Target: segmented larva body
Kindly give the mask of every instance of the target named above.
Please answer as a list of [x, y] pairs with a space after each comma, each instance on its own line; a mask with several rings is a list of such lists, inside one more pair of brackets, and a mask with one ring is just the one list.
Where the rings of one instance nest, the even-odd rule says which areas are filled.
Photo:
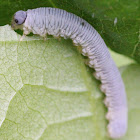
[[102, 84], [101, 89], [106, 95], [104, 102], [108, 108], [108, 112], [106, 117], [109, 121], [108, 128], [109, 136], [112, 138], [119, 138], [123, 136], [126, 132], [127, 128], [127, 106], [126, 95], [124, 85], [118, 69], [115, 64], [111, 57], [107, 47], [105, 43], [101, 37], [95, 29], [87, 22], [81, 18], [71, 13], [69, 13], [64, 10], [59, 9], [55, 8], [39, 8], [25, 11], [20, 11], [16, 12], [14, 16], [14, 20], [12, 25], [15, 29], [19, 28], [24, 30], [24, 36], [32, 32], [41, 36], [45, 38], [47, 34], [52, 35], [55, 37], [59, 37], [60, 36], [66, 38], [71, 38], [76, 46], [82, 46], [82, 55], [88, 56], [89, 60], [88, 65], [95, 69], [96, 73], [94, 73], [95, 77], [100, 80]]

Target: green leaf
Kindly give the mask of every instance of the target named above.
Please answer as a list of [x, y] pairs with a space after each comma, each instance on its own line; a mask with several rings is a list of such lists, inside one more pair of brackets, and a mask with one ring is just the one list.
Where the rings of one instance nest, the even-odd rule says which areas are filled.
[[[0, 69], [0, 93], [1, 91], [0, 97], [1, 101], [0, 108], [0, 118], [1, 122], [0, 135], [0, 139], [52, 139], [56, 140], [67, 139], [67, 140], [74, 139], [76, 140], [81, 139], [90, 139], [99, 137], [104, 138], [106, 131], [105, 108], [102, 102], [102, 98], [103, 96], [96, 87], [95, 80], [90, 72], [87, 73], [87, 69], [84, 64], [80, 54], [78, 53], [76, 48], [72, 44], [70, 40], [63, 40], [60, 42], [55, 39], [51, 38], [45, 42], [35, 37], [27, 37], [24, 42], [19, 42], [19, 36], [15, 32], [11, 30], [9, 26], [0, 27], [0, 58], [1, 62]], [[97, 111], [101, 112], [99, 117]], [[96, 108], [100, 109], [95, 112]], [[101, 120], [102, 124], [98, 124]], [[99, 133], [101, 129], [103, 133]]]
[[[0, 27], [0, 140], [13, 139], [18, 140], [23, 139], [28, 140], [32, 139], [49, 140], [108, 140], [106, 127], [108, 122], [105, 117], [107, 110], [103, 103], [104, 95], [99, 88], [100, 82], [93, 77], [93, 70], [84, 65], [84, 60], [76, 48], [72, 44], [71, 40], [63, 40], [59, 41], [53, 38], [49, 38], [45, 43], [41, 38], [35, 36], [31, 37], [26, 37], [24, 41], [19, 42], [20, 35], [19, 35], [11, 29], [7, 24], [6, 26]], [[128, 94], [129, 116], [129, 126], [127, 135], [120, 140], [139, 140], [140, 134], [140, 102], [139, 104], [140, 97], [139, 93], [140, 87], [139, 85], [140, 81], [140, 66], [127, 58], [115, 54], [111, 52], [113, 57], [118, 61], [118, 65], [120, 65], [120, 60], [122, 61], [120, 69], [126, 88], [127, 96]]]
[[40, 7], [51, 7], [60, 8], [73, 13], [79, 16], [89, 22], [101, 35], [105, 41], [108, 46], [109, 47], [115, 51], [122, 54], [126, 55], [134, 59], [138, 62], [140, 63], [140, 9], [140, 5], [139, 0], [101, 0], [69, 0], [71, 1], [65, 0], [40, 0], [36, 1], [28, 0], [10, 0], [12, 1], [6, 0], [0, 0], [0, 14], [0, 21], [1, 19], [0, 25], [4, 25], [11, 22], [11, 19], [14, 13], [19, 10], [25, 10], [32, 9]]

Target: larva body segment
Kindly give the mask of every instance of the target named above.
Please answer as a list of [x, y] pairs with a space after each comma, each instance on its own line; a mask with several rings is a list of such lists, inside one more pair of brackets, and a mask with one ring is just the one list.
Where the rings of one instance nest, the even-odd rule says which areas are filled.
[[69, 13], [63, 10], [55, 8], [36, 8], [38, 9], [28, 10], [26, 12], [26, 18], [22, 24], [15, 23], [15, 19], [19, 19], [20, 21], [19, 17], [23, 11], [18, 11], [14, 16], [14, 20], [12, 26], [15, 29], [19, 28], [23, 30], [25, 35], [30, 34], [28, 33], [32, 32], [41, 36], [44, 37], [48, 34], [52, 35], [56, 37], [60, 36], [66, 38], [70, 38], [72, 39], [74, 44], [76, 45], [80, 45], [82, 48], [82, 54], [88, 56], [89, 60], [88, 65], [93, 68], [94, 68], [96, 72], [94, 74], [96, 78], [101, 80], [102, 85], [101, 86], [101, 90], [106, 93], [106, 97], [104, 101], [105, 104], [108, 108], [108, 112], [106, 116], [106, 117], [109, 121], [108, 129], [109, 135], [112, 138], [119, 138], [126, 134], [127, 126], [127, 106], [126, 95], [124, 85], [118, 69], [117, 68], [109, 53], [108, 49], [105, 43], [101, 37], [95, 29], [88, 23], [84, 20], [77, 16], [71, 13]]

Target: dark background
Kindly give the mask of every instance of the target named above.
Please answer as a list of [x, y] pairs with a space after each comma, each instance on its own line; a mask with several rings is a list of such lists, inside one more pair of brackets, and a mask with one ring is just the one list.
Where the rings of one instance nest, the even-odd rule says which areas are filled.
[[[0, 25], [2, 26], [8, 24], [10, 24], [12, 17], [15, 12], [19, 10], [24, 10], [36, 8], [41, 7], [52, 7], [64, 9], [77, 15], [89, 22], [101, 35], [105, 41], [108, 46], [109, 47], [113, 50], [117, 52], [128, 56], [134, 59], [138, 62], [140, 63], [140, 28], [139, 30], [140, 24], [140, 7], [139, 0], [120, 0], [122, 1], [114, 0], [69, 0], [17, 0], [0, 0]], [[117, 19], [117, 23], [115, 25], [114, 23], [115, 19]]]

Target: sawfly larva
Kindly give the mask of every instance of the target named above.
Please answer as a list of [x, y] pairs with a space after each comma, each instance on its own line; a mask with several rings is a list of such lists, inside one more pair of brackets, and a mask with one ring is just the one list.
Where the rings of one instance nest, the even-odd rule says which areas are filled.
[[82, 46], [82, 54], [88, 57], [89, 60], [88, 63], [89, 66], [95, 69], [94, 75], [97, 79], [101, 80], [102, 85], [101, 86], [101, 91], [105, 93], [106, 95], [104, 102], [108, 109], [108, 114], [107, 112], [106, 118], [109, 120], [108, 129], [109, 136], [112, 138], [119, 138], [126, 134], [127, 128], [127, 101], [126, 96], [125, 89], [120, 73], [113, 60], [104, 41], [95, 29], [87, 22], [81, 18], [73, 14], [61, 9], [53, 8], [40, 8], [24, 11], [17, 11], [14, 15], [12, 22], [12, 29], [19, 29], [23, 30], [23, 34], [22, 38], [27, 35], [31, 32], [33, 32], [33, 34], [37, 34], [45, 38], [47, 34], [52, 35], [55, 37], [59, 37], [70, 38], [76, 46]]

